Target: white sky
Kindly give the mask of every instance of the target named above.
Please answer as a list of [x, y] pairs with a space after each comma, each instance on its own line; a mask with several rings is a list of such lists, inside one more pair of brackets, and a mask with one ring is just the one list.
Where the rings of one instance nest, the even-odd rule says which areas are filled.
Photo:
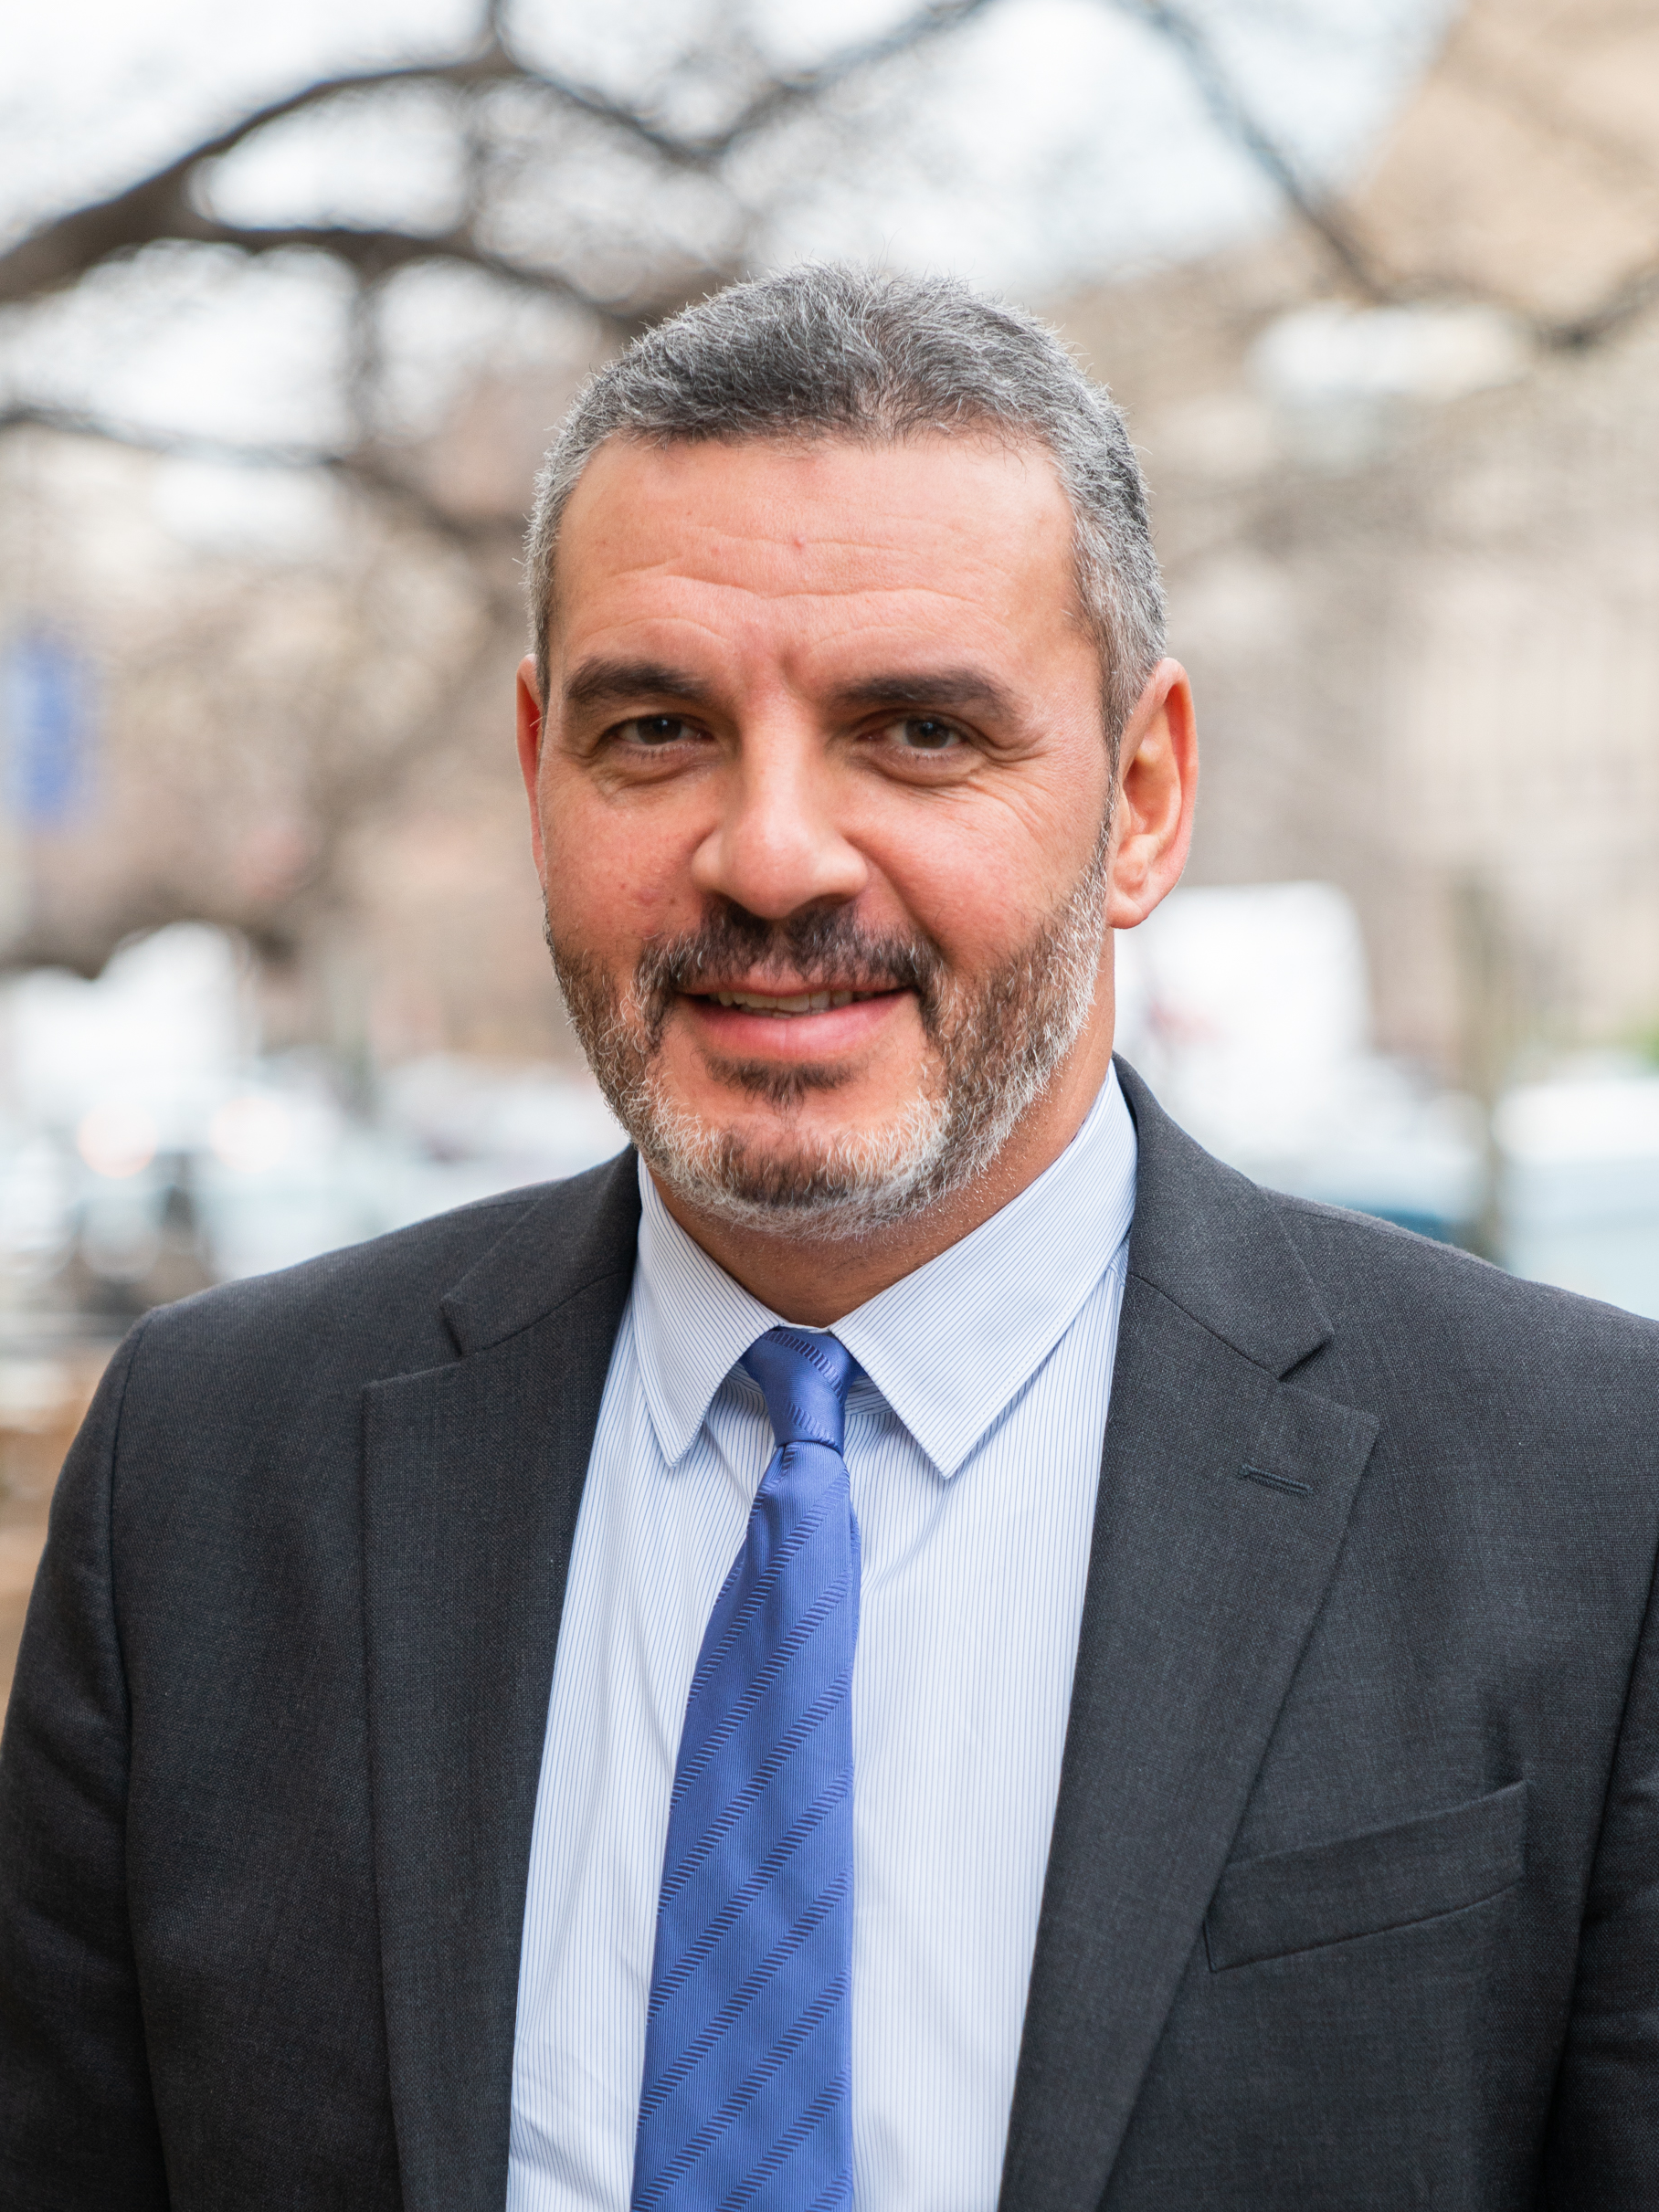
[[[1005, 0], [966, 37], [936, 49], [856, 174], [831, 176], [787, 205], [771, 240], [776, 256], [843, 252], [962, 270], [976, 280], [1033, 300], [1114, 266], [1202, 247], [1274, 218], [1271, 192], [1210, 126], [1182, 70], [1163, 45], [1110, 0]], [[50, 9], [4, 0], [5, 79], [0, 84], [0, 238], [93, 194], [116, 188], [192, 138], [320, 71], [398, 59], [454, 44], [473, 20], [467, 0], [286, 0], [280, 9], [228, 7], [220, 0], [63, 0]], [[196, 255], [163, 272], [153, 262], [104, 272], [76, 297], [0, 316], [0, 390], [238, 439], [327, 438], [340, 432], [332, 404], [343, 333], [343, 288], [312, 265], [248, 266]], [[1198, 0], [1254, 104], [1312, 172], [1337, 174], [1361, 162], [1431, 51], [1453, 0]], [[440, 139], [412, 116], [381, 132], [307, 125], [226, 165], [223, 203], [248, 219], [310, 213], [415, 222], [441, 212], [449, 166]], [[525, 47], [574, 75], [630, 90], [647, 56], [692, 42], [717, 0], [521, 1], [516, 24]], [[538, 332], [462, 279], [438, 275], [411, 290], [405, 311], [414, 391], [438, 391], [463, 330], [476, 351], [536, 345]], [[828, 21], [839, 41], [893, 18], [894, 0], [764, 0], [766, 35], [792, 61], [821, 49]]]

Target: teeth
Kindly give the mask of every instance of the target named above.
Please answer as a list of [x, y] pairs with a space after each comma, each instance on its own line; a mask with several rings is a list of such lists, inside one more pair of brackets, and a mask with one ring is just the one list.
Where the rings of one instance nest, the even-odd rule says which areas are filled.
[[713, 995], [721, 1006], [769, 1014], [791, 1016], [839, 1007], [878, 994], [839, 989], [786, 995], [735, 992], [717, 992]]

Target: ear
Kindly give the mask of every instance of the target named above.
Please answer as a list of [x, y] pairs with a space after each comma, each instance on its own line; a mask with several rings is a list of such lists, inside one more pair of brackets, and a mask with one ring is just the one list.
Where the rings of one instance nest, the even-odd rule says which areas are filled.
[[1113, 929], [1129, 929], [1141, 922], [1178, 881], [1190, 844], [1198, 775], [1196, 726], [1190, 684], [1180, 663], [1166, 658], [1154, 670], [1126, 726], [1120, 745], [1116, 818], [1113, 836], [1106, 919]]
[[544, 880], [544, 858], [539, 799], [539, 765], [544, 720], [542, 704], [537, 689], [534, 657], [526, 655], [517, 671], [516, 694], [518, 757], [530, 810], [533, 852], [538, 878]]

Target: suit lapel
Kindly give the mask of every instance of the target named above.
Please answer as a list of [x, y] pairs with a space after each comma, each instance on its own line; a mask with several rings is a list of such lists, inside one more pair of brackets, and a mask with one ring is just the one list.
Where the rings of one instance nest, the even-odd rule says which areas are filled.
[[631, 1154], [543, 1200], [443, 1302], [461, 1357], [450, 1365], [374, 1385], [365, 1392], [365, 1537], [371, 1779], [386, 2025], [403, 2200], [409, 2212], [495, 2212], [505, 2197], [514, 2016], [529, 1847], [556, 1638], [577, 1509], [614, 1340], [632, 1280], [639, 1198]]
[[1004, 2167], [1000, 2212], [1084, 2212], [1099, 2204], [1130, 2112], [1336, 1561], [1357, 1484], [1378, 1428], [1374, 1417], [1281, 1379], [1332, 1334], [1271, 1201], [1185, 1139], [1120, 1063], [1139, 1139], [1136, 1208], [1070, 1722]]

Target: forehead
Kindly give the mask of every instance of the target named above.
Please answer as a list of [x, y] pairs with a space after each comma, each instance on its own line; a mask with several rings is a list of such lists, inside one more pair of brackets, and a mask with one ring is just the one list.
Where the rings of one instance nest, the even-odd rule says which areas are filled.
[[568, 652], [606, 634], [650, 626], [718, 633], [733, 641], [840, 637], [903, 627], [993, 643], [1051, 626], [1075, 629], [1072, 514], [1051, 458], [1042, 448], [970, 433], [926, 435], [881, 446], [830, 438], [809, 444], [612, 441], [596, 454], [572, 494], [561, 527], [555, 590], [557, 643]]

